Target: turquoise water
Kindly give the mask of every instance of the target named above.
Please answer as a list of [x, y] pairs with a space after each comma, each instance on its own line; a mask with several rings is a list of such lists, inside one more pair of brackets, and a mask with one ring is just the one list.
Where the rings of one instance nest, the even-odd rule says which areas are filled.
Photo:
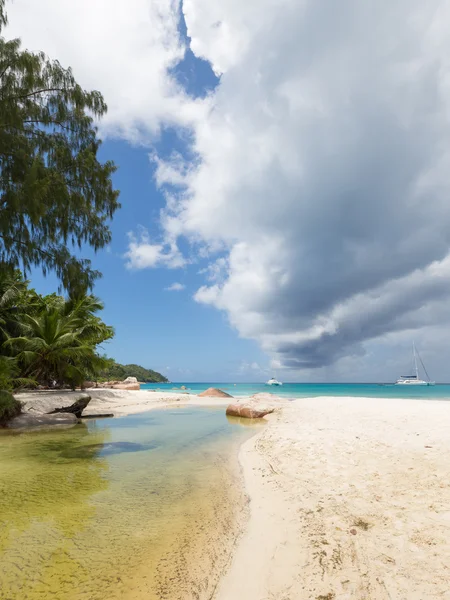
[[450, 384], [440, 384], [433, 386], [419, 386], [415, 387], [397, 386], [390, 384], [382, 384], [370, 383], [366, 384], [336, 383], [286, 383], [282, 386], [273, 387], [260, 383], [252, 383], [238, 384], [218, 382], [196, 383], [182, 383], [156, 384], [144, 384], [140, 389], [158, 389], [173, 392], [175, 387], [179, 390], [183, 384], [193, 395], [199, 393], [210, 387], [220, 388], [233, 396], [245, 396], [263, 392], [269, 392], [278, 395], [291, 398], [330, 396], [377, 397], [396, 398], [438, 399], [445, 400], [450, 399]]

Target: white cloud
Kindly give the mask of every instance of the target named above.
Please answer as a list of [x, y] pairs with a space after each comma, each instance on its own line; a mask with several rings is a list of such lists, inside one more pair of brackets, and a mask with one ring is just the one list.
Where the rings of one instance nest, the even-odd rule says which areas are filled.
[[283, 364], [295, 369], [326, 368], [336, 361], [357, 357], [394, 332], [426, 331], [442, 321], [450, 298], [448, 255], [450, 240], [450, 182], [447, 175], [450, 164], [450, 40], [446, 33], [450, 9], [440, 1], [396, 0], [383, 8], [374, 0], [362, 3], [346, 0], [337, 5], [309, 0], [288, 0], [238, 3], [234, 0], [189, 0], [183, 4], [193, 51], [211, 62], [222, 76], [206, 118], [195, 124], [193, 150], [197, 157], [197, 164], [159, 164], [159, 172], [177, 171], [171, 182], [184, 187], [176, 202], [172, 196], [166, 219], [173, 231], [207, 247], [211, 255], [205, 283], [194, 298], [224, 311], [242, 336], [258, 340], [265, 350]]
[[110, 109], [101, 123], [102, 134], [121, 136], [133, 141], [147, 141], [158, 134], [163, 123], [190, 126], [203, 115], [205, 101], [190, 99], [169, 72], [184, 57], [185, 48], [178, 31], [179, 13], [179, 0], [129, 0], [122, 2], [106, 0], [15, 0], [7, 3], [9, 25], [5, 32], [6, 37], [20, 37], [25, 47], [35, 51], [43, 51], [53, 58], [57, 58], [63, 66], [72, 66], [77, 79], [85, 88], [101, 90]]
[[128, 249], [124, 256], [126, 260], [126, 266], [130, 269], [137, 269], [152, 268], [164, 266], [168, 268], [178, 268], [183, 266], [187, 263], [179, 251], [175, 243], [152, 243], [148, 231], [144, 228], [140, 226], [138, 237], [132, 232], [128, 233], [129, 242]]
[[168, 291], [180, 291], [184, 290], [186, 286], [185, 285], [178, 282], [175, 282], [166, 288], [164, 288]]

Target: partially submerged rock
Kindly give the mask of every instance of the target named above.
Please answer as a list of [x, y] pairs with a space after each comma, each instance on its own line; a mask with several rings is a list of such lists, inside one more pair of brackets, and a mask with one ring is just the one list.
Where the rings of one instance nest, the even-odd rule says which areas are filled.
[[57, 409], [69, 408], [81, 400], [90, 400], [91, 396], [82, 392], [60, 391], [34, 391], [14, 395], [22, 404], [22, 413], [41, 414], [47, 414]]
[[91, 399], [90, 395], [78, 392], [62, 391], [38, 391], [18, 394], [14, 397], [22, 403], [22, 414], [7, 422], [7, 427], [12, 429], [29, 430], [36, 430], [56, 427], [59, 428], [71, 427], [77, 424], [79, 419], [82, 415], [83, 410], [87, 407]]
[[36, 430], [45, 429], [50, 427], [67, 428], [72, 427], [78, 423], [78, 419], [74, 414], [68, 413], [47, 414], [31, 413], [26, 413], [18, 416], [9, 421], [6, 428], [18, 430]]
[[240, 403], [235, 403], [228, 406], [226, 410], [226, 414], [230, 416], [240, 417], [252, 419], [258, 419], [263, 417], [268, 414], [275, 412], [275, 406], [273, 406], [256, 401], [251, 400]]
[[209, 388], [203, 392], [199, 394], [199, 397], [209, 397], [228, 398], [234, 398], [231, 395], [219, 389], [215, 388]]

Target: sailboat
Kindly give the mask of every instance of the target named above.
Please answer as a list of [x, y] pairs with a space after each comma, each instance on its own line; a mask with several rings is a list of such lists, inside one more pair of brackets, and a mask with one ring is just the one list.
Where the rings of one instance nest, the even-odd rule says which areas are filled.
[[[413, 369], [415, 374], [413, 375], [402, 376], [397, 380], [395, 385], [407, 385], [426, 386], [430, 386], [436, 383], [431, 381], [421, 358], [416, 349], [414, 341], [413, 343]], [[422, 366], [424, 371], [427, 378], [426, 380], [419, 378], [419, 374], [417, 361], [417, 357], [418, 357]]]
[[267, 385], [272, 385], [279, 386], [283, 385], [282, 382], [278, 381], [275, 377], [273, 377], [267, 381], [266, 384]]

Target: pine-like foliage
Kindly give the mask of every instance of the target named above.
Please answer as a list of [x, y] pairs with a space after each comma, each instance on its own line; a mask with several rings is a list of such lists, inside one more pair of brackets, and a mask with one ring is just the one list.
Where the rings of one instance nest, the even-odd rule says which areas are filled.
[[[103, 116], [108, 109], [99, 91], [86, 92], [77, 84], [70, 68], [66, 69], [41, 53], [33, 53], [22, 49], [18, 39], [7, 41], [0, 37], [0, 262], [4, 268], [22, 267], [26, 272], [31, 266], [40, 266], [44, 272], [54, 270], [69, 293], [89, 288], [99, 273], [91, 269], [90, 261], [76, 257], [74, 251], [85, 243], [97, 250], [108, 244], [111, 237], [108, 223], [118, 206], [118, 192], [113, 189], [111, 177], [115, 170], [113, 162], [100, 162], [97, 156], [100, 144], [93, 119]], [[0, 0], [0, 31], [6, 20], [4, 0]]]

